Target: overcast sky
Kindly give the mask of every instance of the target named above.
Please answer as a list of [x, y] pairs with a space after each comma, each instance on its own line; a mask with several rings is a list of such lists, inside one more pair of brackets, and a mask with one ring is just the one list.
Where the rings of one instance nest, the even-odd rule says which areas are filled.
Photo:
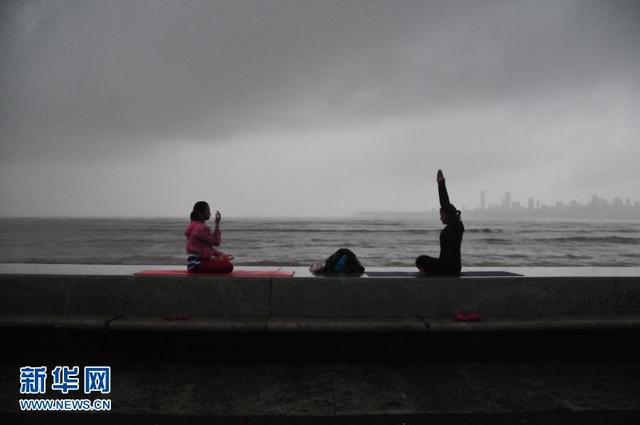
[[321, 0], [313, 1], [3, 0], [0, 6], [0, 216], [186, 216], [196, 200], [206, 200], [227, 216], [340, 216], [363, 210], [427, 210], [437, 206], [436, 170], [443, 168], [452, 202], [459, 208], [479, 206], [481, 189], [487, 192], [487, 202], [498, 203], [506, 190], [525, 204], [529, 196], [551, 205], [557, 200], [587, 202], [592, 194], [640, 200], [640, 1], [475, 1]]

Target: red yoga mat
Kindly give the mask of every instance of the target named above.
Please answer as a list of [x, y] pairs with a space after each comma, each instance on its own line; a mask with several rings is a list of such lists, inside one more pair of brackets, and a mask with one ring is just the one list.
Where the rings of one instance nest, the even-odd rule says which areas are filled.
[[282, 277], [291, 277], [294, 275], [294, 271], [283, 271], [261, 270], [235, 270], [230, 273], [190, 273], [185, 270], [155, 270], [151, 269], [135, 273], [136, 276], [220, 276], [243, 277], [271, 277], [275, 276]]

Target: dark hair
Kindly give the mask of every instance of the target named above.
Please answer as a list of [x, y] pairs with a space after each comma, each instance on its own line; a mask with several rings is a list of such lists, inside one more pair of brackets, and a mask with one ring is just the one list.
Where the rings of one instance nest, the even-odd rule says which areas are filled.
[[441, 210], [447, 217], [449, 219], [457, 220], [461, 220], [461, 212], [455, 208], [454, 204], [450, 204], [445, 207], [442, 207]]
[[202, 221], [202, 214], [206, 212], [209, 207], [208, 203], [204, 201], [199, 201], [194, 204], [192, 212], [190, 214], [190, 218], [191, 220]]

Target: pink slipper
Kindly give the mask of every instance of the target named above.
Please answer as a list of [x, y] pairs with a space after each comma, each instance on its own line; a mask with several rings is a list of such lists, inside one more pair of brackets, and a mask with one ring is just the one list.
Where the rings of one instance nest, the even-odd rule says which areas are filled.
[[480, 313], [476, 311], [472, 311], [470, 312], [460, 312], [455, 315], [455, 319], [458, 321], [468, 322], [473, 321], [480, 321], [481, 319]]
[[168, 321], [181, 321], [188, 320], [192, 317], [188, 315], [169, 315], [163, 317], [163, 320]]

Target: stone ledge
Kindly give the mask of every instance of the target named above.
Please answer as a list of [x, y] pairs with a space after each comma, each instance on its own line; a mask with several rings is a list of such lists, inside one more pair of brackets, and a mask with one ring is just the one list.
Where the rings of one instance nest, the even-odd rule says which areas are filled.
[[107, 329], [114, 332], [123, 331], [146, 331], [169, 332], [189, 332], [193, 331], [200, 332], [222, 333], [265, 332], [266, 322], [264, 318], [245, 317], [233, 318], [216, 318], [192, 317], [187, 318], [170, 316], [168, 317], [126, 317], [110, 322]]
[[402, 333], [409, 332], [427, 332], [429, 329], [427, 324], [422, 320], [418, 318], [413, 319], [409, 318], [341, 318], [337, 317], [333, 318], [283, 317], [273, 317], [268, 320], [267, 331], [274, 333], [291, 333], [300, 332], [323, 333], [373, 333], [398, 332]]
[[15, 316], [4, 316], [0, 317], [0, 329], [4, 328], [25, 329], [66, 329], [89, 330], [104, 330], [108, 324], [115, 317], [103, 316], [68, 316], [46, 315], [19, 315]]
[[256, 317], [216, 318], [191, 317], [187, 318], [145, 317], [106, 317], [29, 315], [0, 317], [0, 329], [62, 329], [119, 332], [124, 331], [178, 332], [241, 333], [428, 333], [472, 333], [497, 332], [562, 331], [617, 330], [640, 329], [640, 318], [635, 317], [615, 318], [578, 318], [558, 317], [535, 320], [484, 320], [476, 322], [464, 322], [440, 319], [400, 318], [319, 318], [297, 317], [272, 317], [268, 319]]
[[579, 318], [558, 317], [554, 318], [547, 318], [539, 320], [515, 320], [511, 321], [499, 320], [484, 320], [476, 322], [468, 322], [450, 321], [438, 319], [432, 320], [427, 320], [430, 332], [454, 333], [461, 332], [517, 332], [540, 331], [575, 331], [640, 329], [640, 318]]

